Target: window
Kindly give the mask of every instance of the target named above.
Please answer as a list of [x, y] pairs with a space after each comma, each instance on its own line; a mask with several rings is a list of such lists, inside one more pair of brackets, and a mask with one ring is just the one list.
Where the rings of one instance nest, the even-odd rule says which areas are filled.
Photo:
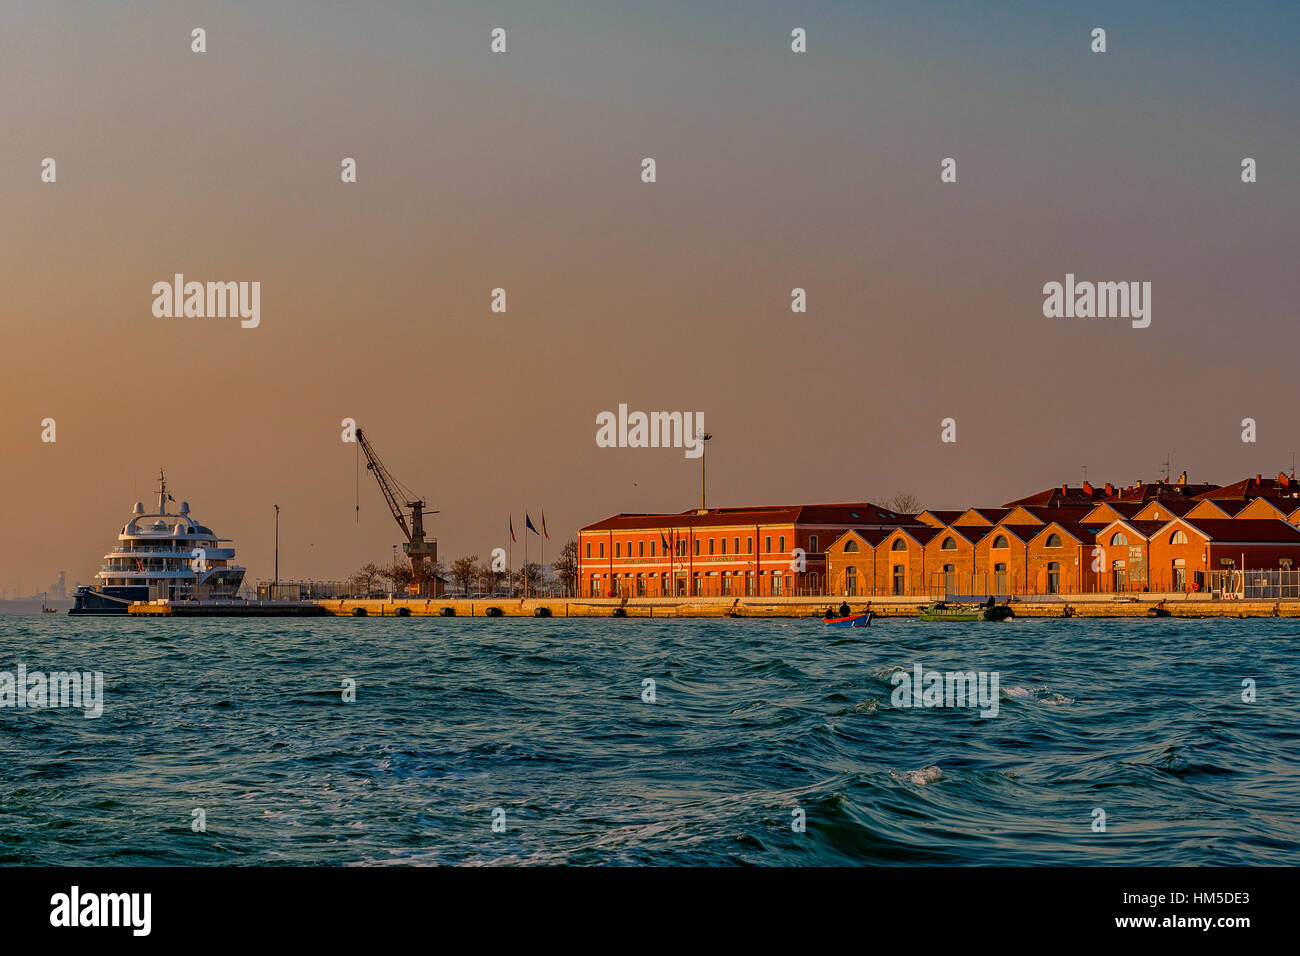
[[851, 566], [846, 569], [845, 576], [845, 594], [851, 596], [857, 596], [858, 579], [856, 567]]
[[[1048, 536], [1046, 543], [1046, 548], [1060, 548], [1062, 545], [1062, 540], [1058, 534], [1054, 533]], [[1053, 594], [1057, 592], [1049, 592]]]
[[694, 541], [694, 555], [699, 556], [701, 552], [701, 544], [700, 539], [696, 538]]
[[944, 539], [941, 545], [941, 550], [948, 551], [953, 551], [957, 550], [957, 545], [953, 537], [949, 536]]
[[644, 557], [645, 553], [645, 541], [638, 541], [638, 557]]
[[628, 558], [632, 558], [632, 548], [633, 542], [628, 539], [627, 544], [626, 553]]
[[621, 557], [621, 543], [617, 542], [616, 541], [615, 546], [614, 557]]
[[753, 554], [753, 537], [747, 537], [746, 542], [746, 554]]
[[736, 536], [733, 540], [734, 549], [733, 549], [735, 554], [740, 554], [740, 538]]
[[856, 553], [860, 550], [857, 542], [853, 540], [849, 540], [845, 545], [843, 549], [845, 553]]
[[723, 555], [727, 554], [727, 540], [724, 536], [720, 540], [721, 552]]
[[600, 541], [599, 546], [599, 557], [604, 559], [605, 555], [605, 543]]
[[1004, 535], [998, 535], [993, 543], [992, 547], [996, 549], [1009, 547], [1008, 540]]
[[586, 558], [589, 559], [592, 557], [592, 546], [590, 542], [586, 542]]
[[715, 552], [715, 539], [711, 537], [708, 541], [708, 553], [712, 556]]
[[810, 553], [818, 553], [819, 543], [819, 539], [817, 535], [813, 535], [809, 537], [809, 545], [808, 549]]
[[772, 540], [771, 536], [765, 536], [765, 552], [770, 554], [772, 551]]
[[656, 555], [656, 543], [651, 539], [650, 546], [650, 556], [653, 557]]
[[808, 575], [808, 586], [810, 590], [810, 593], [818, 591], [819, 585], [819, 575], [814, 572]]
[[1121, 532], [1117, 532], [1111, 536], [1110, 545], [1127, 545], [1128, 541], [1125, 535]]
[[891, 551], [898, 552], [907, 550], [906, 540], [902, 537], [896, 538], [891, 546]]
[[724, 572], [721, 578], [721, 596], [731, 596], [731, 579], [730, 575]]
[[905, 594], [905, 569], [903, 565], [894, 565], [892, 573], [892, 593], [896, 596], [901, 596]]
[[1186, 534], [1181, 530], [1176, 530], [1170, 537], [1170, 545], [1186, 544], [1188, 540]]
[[774, 571], [771, 578], [771, 595], [781, 595], [783, 592], [783, 576]]
[[778, 539], [778, 553], [785, 554], [785, 536], [781, 535]]

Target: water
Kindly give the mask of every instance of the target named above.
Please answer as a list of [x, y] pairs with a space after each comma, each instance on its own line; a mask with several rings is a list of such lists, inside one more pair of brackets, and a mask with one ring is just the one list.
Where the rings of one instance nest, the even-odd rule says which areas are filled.
[[[38, 616], [0, 617], [0, 670], [101, 670], [106, 680], [104, 715], [90, 720], [76, 710], [0, 710], [0, 864], [1075, 864], [1300, 864], [1299, 620], [1017, 621], [1002, 625], [883, 621], [864, 631], [829, 630], [812, 620], [476, 620], [144, 621]], [[919, 662], [927, 668], [998, 671], [999, 715], [985, 718], [973, 709], [891, 707], [890, 672]], [[1242, 679], [1258, 681], [1258, 702], [1242, 702]], [[342, 703], [343, 679], [357, 680], [357, 702]], [[196, 807], [206, 812], [206, 833], [190, 828]], [[505, 832], [492, 832], [494, 808], [505, 810]], [[1106, 813], [1106, 833], [1093, 832], [1094, 808]], [[654, 704], [641, 701], [646, 678], [656, 681]], [[796, 808], [806, 813], [806, 833], [792, 830]]]

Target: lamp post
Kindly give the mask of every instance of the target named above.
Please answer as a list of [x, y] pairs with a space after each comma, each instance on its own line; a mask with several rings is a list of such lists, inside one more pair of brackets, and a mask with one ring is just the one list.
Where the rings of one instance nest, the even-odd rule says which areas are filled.
[[278, 519], [280, 510], [278, 504], [274, 504], [275, 516], [274, 561], [274, 573], [271, 600], [274, 601], [278, 590]]
[[697, 436], [701, 443], [701, 513], [707, 512], [706, 501], [706, 464], [707, 442], [712, 439], [713, 435], [701, 431]]

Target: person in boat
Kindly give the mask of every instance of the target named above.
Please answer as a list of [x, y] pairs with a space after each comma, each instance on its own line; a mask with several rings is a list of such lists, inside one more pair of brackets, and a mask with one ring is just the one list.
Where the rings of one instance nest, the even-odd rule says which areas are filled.
[[842, 618], [851, 616], [851, 609], [847, 602], [842, 602], [839, 609], [839, 616]]
[[992, 609], [995, 605], [995, 601], [994, 596], [990, 595], [987, 600], [986, 607]]

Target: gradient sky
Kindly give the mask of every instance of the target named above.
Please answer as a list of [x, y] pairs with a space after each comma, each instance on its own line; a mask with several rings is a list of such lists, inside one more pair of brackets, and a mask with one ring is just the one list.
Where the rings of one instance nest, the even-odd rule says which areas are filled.
[[[360, 523], [354, 514], [355, 450], [339, 441], [341, 418], [356, 417], [399, 478], [428, 497], [443, 559], [505, 545], [507, 515], [546, 510], [552, 556], [570, 530], [620, 511], [680, 511], [698, 504], [699, 465], [676, 450], [598, 449], [594, 416], [618, 407], [704, 412], [711, 505], [851, 500], [909, 490], [932, 508], [995, 504], [1060, 482], [1153, 480], [1167, 454], [1195, 480], [1227, 481], [1289, 467], [1300, 441], [1295, 425], [1296, 259], [1300, 201], [1300, 7], [1293, 3], [776, 3], [772, 2], [112, 3], [10, 1], [0, 7], [0, 452], [4, 460], [0, 590], [45, 588], [61, 568], [87, 582], [136, 499], [148, 500], [160, 464], [198, 517], [234, 540], [251, 579], [271, 576], [273, 502], [281, 504], [281, 576], [339, 579], [367, 560], [386, 561], [398, 534], [369, 475], [362, 475]], [[243, 331], [235, 320], [153, 318], [151, 285], [177, 271], [192, 279], [261, 281], [262, 327]], [[1042, 317], [1042, 285], [1070, 271], [1083, 279], [1152, 281], [1153, 324]], [[509, 312], [489, 313], [490, 289], [507, 288]], [[808, 29], [809, 53], [789, 52], [792, 27]], [[358, 159], [359, 183], [339, 182], [342, 157]], [[792, 287], [808, 289], [809, 313], [790, 313]], [[487, 52], [494, 26], [508, 30], [508, 53]], [[939, 161], [957, 158], [958, 183], [939, 183]], [[641, 157], [656, 157], [659, 182], [640, 183]], [[1259, 161], [1259, 183], [1240, 183], [1242, 157]], [[1089, 52], [1094, 26], [1107, 28], [1109, 53]], [[1240, 420], [1258, 419], [1258, 444], [1242, 444]], [[957, 419], [958, 443], [941, 444], [939, 421]], [[190, 53], [192, 27], [207, 29], [208, 53]], [[57, 159], [58, 184], [40, 183], [43, 157]], [[57, 419], [58, 443], [40, 443], [44, 417]]]

